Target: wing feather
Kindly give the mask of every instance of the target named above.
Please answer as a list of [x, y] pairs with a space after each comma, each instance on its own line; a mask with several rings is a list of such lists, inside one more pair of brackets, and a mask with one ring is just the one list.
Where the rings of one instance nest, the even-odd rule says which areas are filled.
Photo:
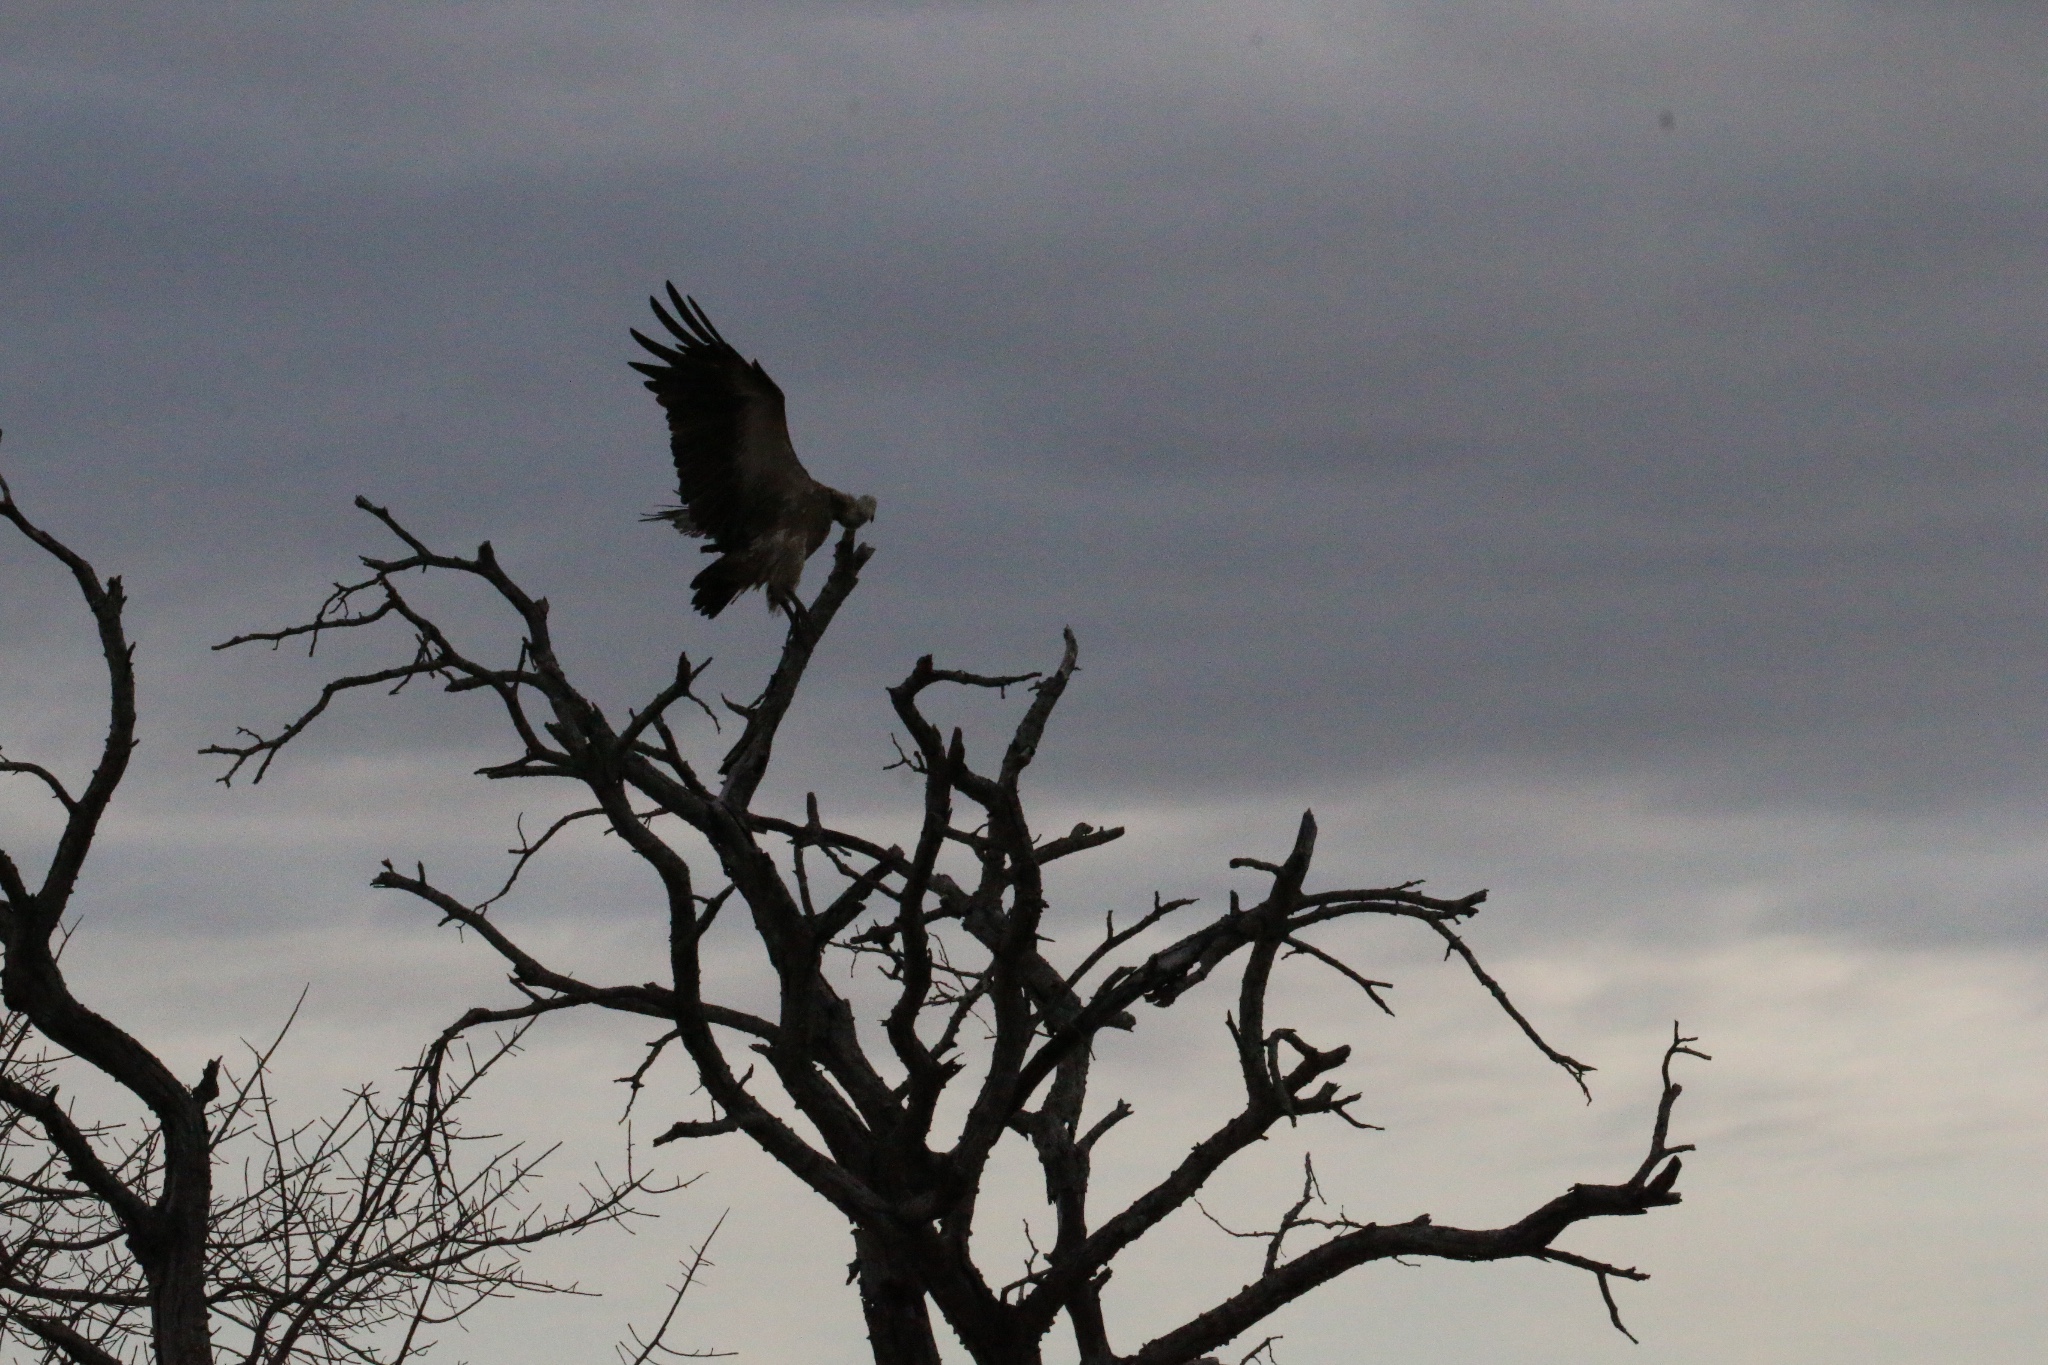
[[667, 414], [680, 508], [675, 520], [680, 530], [708, 538], [708, 550], [725, 553], [741, 550], [774, 527], [786, 506], [813, 486], [789, 439], [783, 393], [758, 362], [749, 362], [722, 337], [695, 299], [681, 295], [671, 283], [666, 287], [674, 312], [653, 297], [649, 305], [675, 343], [663, 344], [634, 331], [634, 339], [662, 364], [632, 362]]

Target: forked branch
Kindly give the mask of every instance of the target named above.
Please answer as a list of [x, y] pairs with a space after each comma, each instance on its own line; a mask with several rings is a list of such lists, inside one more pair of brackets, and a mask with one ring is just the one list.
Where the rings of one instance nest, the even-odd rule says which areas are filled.
[[[1425, 1216], [1385, 1225], [1327, 1210], [1311, 1164], [1294, 1203], [1266, 1233], [1260, 1275], [1242, 1291], [1128, 1356], [1114, 1352], [1100, 1299], [1118, 1257], [1194, 1200], [1223, 1167], [1284, 1125], [1333, 1118], [1352, 1129], [1371, 1128], [1341, 1078], [1353, 1045], [1312, 1035], [1285, 1015], [1288, 961], [1335, 972], [1387, 1015], [1390, 984], [1360, 970], [1340, 934], [1367, 923], [1414, 920], [1447, 946], [1512, 1023], [1584, 1092], [1590, 1067], [1549, 1044], [1465, 940], [1487, 893], [1435, 898], [1415, 883], [1321, 890], [1312, 884], [1317, 822], [1305, 812], [1284, 860], [1235, 859], [1268, 880], [1153, 947], [1147, 938], [1196, 900], [1155, 894], [1148, 909], [1067, 954], [1057, 941], [1045, 867], [1115, 840], [1123, 831], [1081, 823], [1052, 838], [1032, 830], [1024, 785], [1079, 661], [1070, 631], [1052, 670], [988, 675], [920, 660], [890, 692], [901, 767], [916, 779], [918, 814], [899, 840], [827, 822], [813, 796], [798, 819], [752, 809], [802, 681], [871, 551], [847, 533], [815, 600], [790, 611], [778, 659], [758, 695], [727, 704], [741, 728], [716, 761], [719, 783], [663, 718], [685, 700], [713, 714], [697, 690], [703, 669], [679, 651], [674, 677], [615, 728], [552, 653], [545, 602], [514, 586], [485, 546], [470, 560], [440, 555], [374, 508], [411, 551], [362, 584], [414, 632], [408, 675], [437, 671], [451, 691], [494, 691], [518, 739], [515, 755], [485, 776], [570, 778], [580, 797], [532, 840], [521, 833], [496, 896], [477, 902], [387, 865], [374, 884], [403, 892], [480, 937], [509, 967], [516, 1000], [464, 1012], [443, 1035], [444, 1048], [470, 1029], [592, 1006], [658, 1017], [663, 1030], [625, 1080], [637, 1096], [660, 1058], [681, 1054], [707, 1107], [670, 1124], [656, 1141], [743, 1134], [849, 1219], [870, 1335], [883, 1365], [928, 1365], [937, 1360], [934, 1307], [976, 1361], [1023, 1362], [1060, 1316], [1069, 1318], [1084, 1365], [1188, 1365], [1344, 1270], [1397, 1256], [1554, 1259], [1610, 1279], [1641, 1274], [1553, 1247], [1574, 1223], [1676, 1203], [1677, 1152], [1667, 1141], [1675, 1084], [1667, 1084], [1647, 1164], [1622, 1186], [1579, 1185], [1504, 1228], [1439, 1228]], [[1090, 1072], [1104, 1033], [1212, 997], [1200, 988], [1233, 975], [1227, 1015], [1241, 1093], [1202, 1139], [1121, 1208], [1091, 1209], [1091, 1161], [1133, 1110], [1089, 1101]], [[654, 872], [668, 932], [667, 981], [604, 984], [545, 963], [492, 908], [564, 828], [593, 820]], [[1054, 1217], [1051, 1238], [1007, 1286], [988, 1280], [973, 1255], [976, 1215], [999, 1143], [1028, 1141]], [[512, 665], [492, 668], [463, 653], [388, 577], [415, 568], [480, 577], [519, 616], [524, 642]], [[981, 749], [938, 715], [952, 688], [1028, 693], [1001, 748]], [[773, 1018], [747, 1014], [713, 997], [730, 981], [727, 956], [706, 957], [714, 931], [745, 936], [772, 979]], [[317, 715], [325, 697], [261, 753], [265, 762]], [[757, 1055], [762, 1081], [730, 1051], [735, 1041]], [[369, 626], [375, 608], [345, 618]]]

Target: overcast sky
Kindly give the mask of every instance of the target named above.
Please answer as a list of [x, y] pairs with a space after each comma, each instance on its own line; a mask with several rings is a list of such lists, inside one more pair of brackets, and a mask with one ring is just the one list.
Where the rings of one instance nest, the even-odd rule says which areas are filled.
[[[1680, 1016], [1710, 1051], [1679, 1120], [1701, 1147], [1683, 1207], [1566, 1242], [1655, 1272], [1623, 1293], [1641, 1348], [1614, 1336], [1584, 1278], [1553, 1268], [1375, 1267], [1287, 1319], [1284, 1365], [1360, 1359], [1681, 1364], [2040, 1360], [2048, 1065], [2048, 536], [2048, 13], [1997, 0], [1461, 0], [1457, 3], [14, 4], [0, 13], [0, 466], [32, 513], [130, 584], [145, 687], [144, 750], [99, 862], [75, 959], [106, 1008], [194, 1060], [272, 1026], [311, 980], [304, 1072], [338, 1084], [385, 1071], [462, 1006], [498, 998], [491, 964], [363, 887], [381, 857], [424, 857], [487, 884], [515, 813], [538, 800], [463, 777], [498, 745], [481, 710], [423, 698], [358, 703], [253, 791], [219, 789], [197, 747], [283, 715], [321, 676], [301, 659], [209, 654], [209, 642], [302, 613], [380, 537], [349, 501], [364, 492], [451, 549], [486, 537], [557, 610], [575, 663], [621, 709], [688, 647], [740, 696], [773, 633], [751, 601], [708, 624], [685, 611], [694, 548], [637, 518], [672, 495], [660, 414], [626, 366], [648, 293], [671, 277], [785, 387], [799, 451], [818, 478], [879, 499], [875, 561], [817, 669], [774, 799], [812, 788], [862, 820], [902, 808], [881, 688], [925, 651], [963, 668], [1045, 667], [1071, 623], [1085, 666], [1040, 761], [1042, 808], [1133, 832], [1067, 883], [1072, 915], [1228, 888], [1227, 857], [1277, 855], [1304, 805], [1322, 818], [1325, 876], [1494, 891], [1474, 940], [1564, 1047], [1603, 1066], [1589, 1111], [1418, 945], [1384, 944], [1414, 1009], [1380, 1022], [1305, 981], [1300, 1008], [1363, 1048], [1392, 1132], [1344, 1142], [1353, 1215], [1508, 1221], [1572, 1180], [1619, 1180], [1639, 1159], [1658, 1038]], [[789, 1182], [727, 1142], [674, 1158], [707, 1179], [631, 1245], [579, 1249], [620, 1292], [599, 1303], [514, 1310], [451, 1359], [590, 1359], [725, 1205], [737, 1210], [689, 1343], [836, 1365], [863, 1359], [840, 1234]], [[12, 543], [0, 547], [0, 744], [70, 758], [97, 721], [85, 623], [58, 578]], [[588, 847], [514, 909], [533, 934], [640, 981], [660, 934], [637, 876]], [[1200, 1109], [1200, 1049], [1163, 1040], [1117, 1065], [1169, 1142]], [[568, 1027], [529, 1058], [535, 1089], [624, 1072], [638, 1035]], [[603, 1089], [507, 1120], [603, 1151], [616, 1105]], [[1128, 1277], [1126, 1348], [1193, 1294], [1168, 1261]], [[30, 847], [47, 812], [23, 793], [0, 804], [0, 845]], [[768, 1270], [802, 1264], [814, 1308], [793, 1316]], [[1252, 1268], [1197, 1222], [1178, 1247], [1209, 1237], [1225, 1290]], [[1286, 1201], [1282, 1182], [1240, 1190], [1245, 1222]]]

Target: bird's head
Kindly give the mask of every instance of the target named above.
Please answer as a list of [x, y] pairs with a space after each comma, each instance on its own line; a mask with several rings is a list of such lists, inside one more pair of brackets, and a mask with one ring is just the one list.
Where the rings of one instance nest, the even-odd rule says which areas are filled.
[[849, 529], [856, 529], [874, 520], [877, 509], [877, 500], [872, 494], [855, 497], [840, 495], [834, 510], [834, 519]]

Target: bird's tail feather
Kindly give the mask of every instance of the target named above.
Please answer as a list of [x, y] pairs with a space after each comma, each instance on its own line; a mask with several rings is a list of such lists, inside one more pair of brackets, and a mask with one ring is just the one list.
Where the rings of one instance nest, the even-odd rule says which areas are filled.
[[692, 602], [695, 609], [707, 618], [714, 618], [741, 593], [755, 585], [751, 576], [729, 557], [718, 560], [698, 574], [692, 581]]

